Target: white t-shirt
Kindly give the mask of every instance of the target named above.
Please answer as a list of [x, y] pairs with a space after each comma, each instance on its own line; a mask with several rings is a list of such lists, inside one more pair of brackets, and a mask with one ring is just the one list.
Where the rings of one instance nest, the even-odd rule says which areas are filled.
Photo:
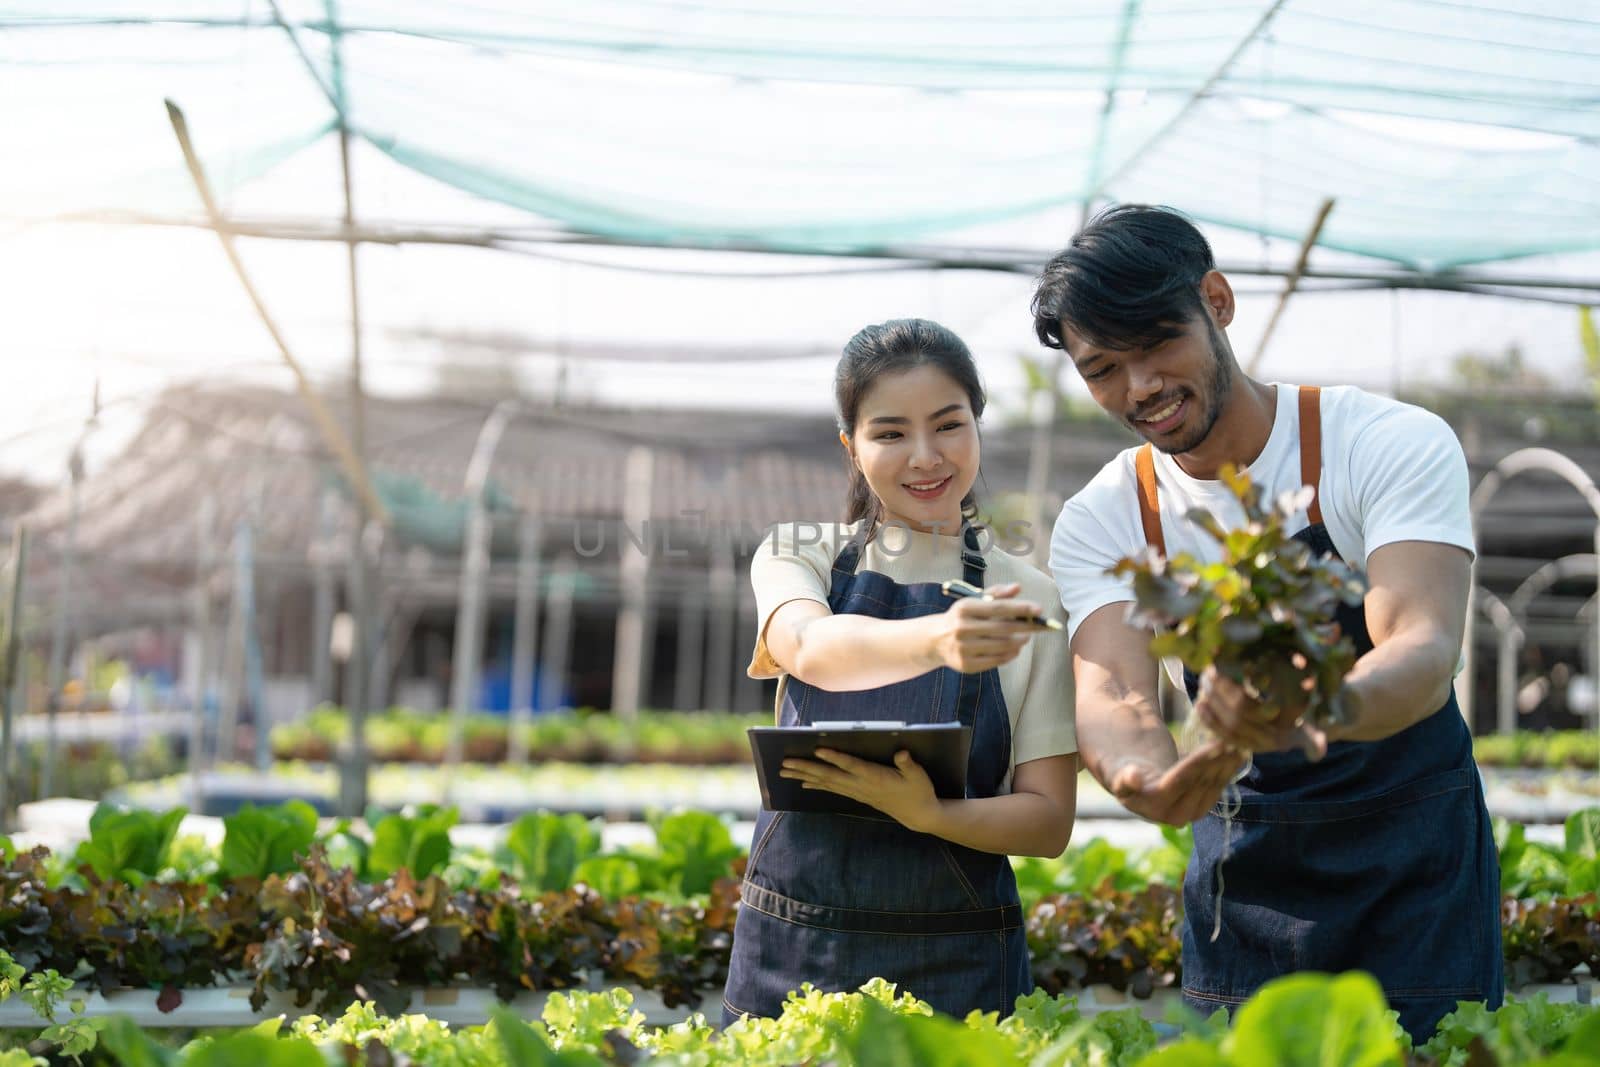
[[[1399, 541], [1434, 541], [1474, 552], [1467, 466], [1462, 449], [1449, 425], [1430, 411], [1350, 387], [1321, 389], [1322, 467], [1318, 492], [1324, 522], [1337, 552], [1347, 563], [1362, 569], [1375, 549]], [[1134, 600], [1129, 583], [1104, 571], [1146, 546], [1140, 515], [1135, 467], [1136, 446], [1121, 453], [1064, 505], [1053, 530], [1049, 563], [1067, 616], [1070, 636], [1100, 606]], [[1204, 561], [1220, 560], [1220, 546], [1184, 516], [1195, 507], [1207, 509], [1229, 530], [1243, 524], [1243, 509], [1222, 482], [1195, 479], [1184, 473], [1173, 457], [1156, 450], [1154, 460], [1162, 527], [1169, 556], [1187, 552]], [[1259, 457], [1245, 469], [1268, 501], [1301, 487], [1298, 388], [1276, 383], [1276, 412], [1270, 436]], [[1289, 524], [1292, 531], [1308, 525], [1303, 511]]]
[[[1018, 763], [1076, 752], [1073, 684], [1066, 642], [1062, 633], [1041, 631], [1028, 642], [1016, 658], [996, 669], [1011, 725], [1012, 742], [1011, 761], [1001, 791], [1009, 791], [1012, 771]], [[776, 705], [780, 709], [788, 677], [766, 649], [765, 632], [772, 615], [781, 605], [800, 598], [827, 604], [834, 558], [860, 525], [802, 521], [777, 524], [756, 552], [751, 567], [751, 578], [757, 604], [757, 636], [748, 675], [753, 678], [780, 678]], [[882, 529], [865, 547], [856, 573], [872, 570], [903, 584], [962, 578], [961, 537], [917, 532], [893, 524]], [[1025, 560], [1007, 553], [1003, 541], [992, 544], [984, 533], [979, 534], [986, 561], [985, 585], [1021, 583], [1020, 597], [1038, 603], [1050, 617], [1062, 618], [1050, 578]]]

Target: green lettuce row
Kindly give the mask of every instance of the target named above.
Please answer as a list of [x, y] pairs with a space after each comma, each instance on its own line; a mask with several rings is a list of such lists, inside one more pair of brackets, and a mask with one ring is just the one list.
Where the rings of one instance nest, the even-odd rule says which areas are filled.
[[[525, 888], [555, 892], [583, 882], [609, 897], [637, 894], [691, 895], [705, 892], [717, 878], [729, 877], [742, 850], [734, 844], [724, 821], [708, 813], [690, 811], [652, 817], [656, 846], [601, 852], [599, 823], [574, 813], [529, 812], [510, 824], [503, 844], [493, 851], [452, 847], [448, 832], [457, 819], [455, 809], [422, 806], [397, 814], [370, 809], [365, 834], [343, 821], [320, 833], [315, 810], [302, 801], [270, 807], [247, 806], [223, 819], [225, 834], [220, 850], [175, 835], [184, 810], [158, 812], [99, 805], [91, 818], [89, 838], [55, 870], [59, 882], [87, 863], [100, 877], [134, 880], [162, 877], [204, 881], [291, 872], [313, 843], [323, 844], [334, 867], [349, 867], [361, 878], [382, 879], [404, 867], [421, 878], [438, 871], [454, 886], [493, 889], [508, 875]], [[1088, 894], [1108, 889], [1135, 891], [1150, 885], [1180, 886], [1192, 847], [1191, 832], [1163, 828], [1164, 844], [1133, 853], [1094, 838], [1053, 859], [1018, 858], [1013, 861], [1020, 893], [1027, 904], [1057, 893]], [[1520, 900], [1583, 896], [1600, 891], [1600, 808], [1590, 808], [1567, 817], [1561, 846], [1530, 842], [1522, 825], [1496, 820], [1502, 893]]]
[[[1162, 1034], [1132, 1008], [1085, 1017], [1074, 998], [1039, 991], [1018, 999], [1012, 1017], [974, 1012], [962, 1020], [945, 1017], [880, 978], [851, 993], [823, 993], [809, 987], [793, 993], [779, 1019], [746, 1019], [718, 1032], [700, 1014], [672, 1027], [647, 1027], [626, 990], [551, 996], [539, 1020], [528, 1022], [501, 1008], [489, 1025], [458, 1030], [424, 1016], [383, 1017], [370, 1002], [353, 1004], [338, 1018], [304, 1017], [285, 1029], [278, 1019], [232, 1034], [206, 1034], [175, 1048], [124, 1019], [34, 1042], [33, 1051], [60, 1051], [59, 1036], [74, 1041], [75, 1055], [92, 1050], [128, 1067], [208, 1067], [246, 1063], [290, 1067], [326, 1067], [332, 1063], [590, 1067], [644, 1063], [660, 1067], [776, 1067], [793, 1064], [831, 1064], [840, 1067], [1301, 1067], [1600, 1067], [1600, 1010], [1590, 1006], [1549, 1003], [1543, 996], [1509, 1003], [1494, 1012], [1468, 1003], [1442, 1020], [1432, 1040], [1414, 1050], [1371, 976], [1357, 972], [1343, 975], [1297, 974], [1270, 983], [1237, 1010], [1231, 1023], [1221, 1011], [1207, 1018], [1177, 1008]], [[21, 1049], [0, 1053], [0, 1065], [45, 1064]]]
[[[585, 763], [650, 762], [693, 764], [749, 763], [750, 753], [745, 731], [753, 725], [770, 725], [770, 714], [748, 715], [714, 712], [644, 711], [632, 722], [610, 714], [587, 712], [538, 715], [518, 731], [530, 759]], [[450, 713], [394, 708], [369, 716], [365, 730], [372, 758], [380, 761], [443, 762], [451, 729]], [[276, 758], [318, 761], [333, 760], [351, 736], [346, 711], [323, 705], [294, 722], [272, 728], [271, 745]], [[466, 717], [463, 733], [463, 758], [475, 762], [496, 763], [508, 759], [511, 728], [505, 716], [477, 713]]]
[[1564, 823], [1563, 845], [1556, 846], [1527, 841], [1524, 826], [1496, 819], [1495, 833], [1501, 871], [1501, 889], [1504, 894], [1520, 898], [1550, 899], [1554, 897], [1591, 895], [1600, 890], [1600, 808], [1590, 808], [1571, 814]]
[[[770, 716], [706, 712], [645, 711], [633, 725], [605, 713], [548, 714], [535, 717], [522, 732], [531, 759], [591, 763], [647, 761], [689, 763], [749, 762], [746, 728], [769, 723]], [[1474, 754], [1482, 766], [1591, 770], [1600, 769], [1600, 742], [1591, 730], [1566, 730], [1478, 736], [1474, 741]], [[369, 716], [367, 729], [372, 757], [381, 761], [443, 762], [450, 728], [449, 713], [395, 708]], [[274, 727], [270, 738], [275, 756], [281, 759], [332, 760], [350, 737], [346, 711], [323, 705], [296, 721]], [[475, 762], [501, 762], [508, 754], [510, 727], [505, 716], [476, 713], [467, 717], [464, 733], [464, 757]]]
[[[439, 865], [451, 812], [424, 811], [380, 821], [371, 842], [341, 829], [313, 842], [303, 857], [293, 836], [311, 832], [306, 813], [274, 808], [277, 827], [252, 819], [259, 833], [226, 840], [221, 853], [232, 875], [213, 863], [209, 881], [115, 869], [118, 855], [149, 855], [153, 837], [170, 834], [171, 814], [138, 820], [97, 820], [102, 833], [146, 834], [141, 841], [90, 842], [89, 856], [110, 853], [109, 877], [87, 862], [71, 871], [44, 849], [9, 857], [0, 869], [0, 947], [31, 971], [75, 974], [101, 990], [125, 986], [161, 989], [176, 1004], [185, 989], [247, 980], [262, 1000], [271, 991], [293, 990], [300, 1002], [326, 1006], [361, 997], [400, 1011], [410, 988], [465, 983], [489, 986], [501, 993], [569, 988], [599, 977], [658, 990], [669, 1005], [696, 1004], [725, 981], [742, 860], [720, 822], [699, 812], [659, 819], [655, 848], [599, 857], [587, 822], [551, 815], [519, 824], [508, 841], [509, 868], [466, 869], [457, 861], [419, 877], [411, 871]], [[1181, 896], [1168, 884], [1120, 890], [1107, 878], [1092, 891], [1043, 895], [1027, 909], [1026, 929], [1036, 985], [1051, 993], [1102, 984], [1142, 997], [1180, 983]], [[1513, 984], [1564, 980], [1580, 965], [1600, 974], [1600, 928], [1594, 894], [1572, 898], [1504, 901], [1505, 956]], [[643, 870], [668, 892], [636, 892]], [[288, 870], [266, 870], [287, 853], [297, 857]]]
[[1540, 731], [1521, 731], [1507, 735], [1485, 735], [1474, 739], [1474, 755], [1480, 765], [1497, 767], [1600, 769], [1600, 740], [1592, 730]]

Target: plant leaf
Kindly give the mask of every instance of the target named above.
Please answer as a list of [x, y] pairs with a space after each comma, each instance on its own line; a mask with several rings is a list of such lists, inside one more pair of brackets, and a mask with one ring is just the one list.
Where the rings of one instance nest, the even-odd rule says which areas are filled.
[[219, 863], [221, 872], [226, 878], [251, 877], [262, 879], [271, 874], [287, 873], [295, 869], [298, 857], [306, 853], [315, 837], [317, 818], [315, 809], [302, 800], [291, 800], [278, 806], [257, 808], [247, 802], [238, 812], [223, 818], [225, 833]]
[[1573, 813], [1565, 820], [1564, 835], [1566, 852], [1583, 859], [1593, 859], [1600, 858], [1600, 808], [1588, 808]]
[[522, 815], [512, 825], [506, 839], [506, 846], [516, 875], [523, 885], [539, 892], [564, 890], [571, 885], [578, 865], [599, 852], [600, 836], [591, 821], [576, 813], [558, 814], [542, 811]]
[[1359, 971], [1334, 977], [1312, 973], [1296, 974], [1269, 982], [1236, 1012], [1234, 1030], [1223, 1045], [1237, 1067], [1384, 1067], [1403, 1063], [1402, 1048], [1381, 989], [1374, 977]]
[[732, 863], [742, 852], [733, 842], [728, 827], [720, 818], [705, 812], [688, 811], [673, 814], [653, 821], [662, 862], [662, 873], [669, 886], [686, 895], [707, 893], [715, 881], [730, 876]]

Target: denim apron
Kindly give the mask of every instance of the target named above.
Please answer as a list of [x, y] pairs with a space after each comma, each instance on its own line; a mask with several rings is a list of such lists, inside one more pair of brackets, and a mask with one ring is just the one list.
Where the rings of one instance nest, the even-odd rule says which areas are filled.
[[[808, 982], [825, 991], [853, 991], [873, 977], [883, 977], [957, 1019], [974, 1009], [1010, 1015], [1016, 998], [1031, 991], [1032, 983], [1019, 897], [1009, 860], [909, 830], [865, 806], [859, 814], [760, 811], [741, 893], [723, 1007], [725, 1024], [744, 1015], [778, 1016], [789, 992]], [[967, 782], [968, 798], [997, 796], [1010, 765], [1011, 727], [996, 669], [970, 674], [941, 667], [905, 682], [865, 691], [831, 692], [788, 678], [778, 721], [784, 726], [843, 720], [903, 720], [910, 723], [959, 721], [973, 727]], [[899, 584], [881, 573], [857, 571], [863, 544], [858, 534], [839, 554], [832, 567], [829, 605], [833, 613], [904, 619], [941, 613], [952, 604], [936, 583]], [[984, 561], [970, 526], [963, 533], [965, 581], [982, 586]]]
[[[1420, 1043], [1432, 1036], [1438, 1020], [1464, 999], [1499, 1007], [1504, 993], [1497, 854], [1468, 730], [1452, 693], [1441, 708], [1398, 734], [1373, 742], [1333, 742], [1323, 760], [1312, 763], [1301, 752], [1258, 753], [1238, 786], [1241, 796], [1224, 857], [1224, 822], [1218, 808], [1194, 824], [1194, 849], [1184, 883], [1183, 972], [1185, 1002], [1203, 1012], [1233, 1007], [1271, 979], [1296, 971], [1368, 971], [1378, 979], [1402, 1026]], [[1315, 390], [1301, 390], [1302, 473], [1315, 488], [1320, 467], [1320, 421]], [[1362, 607], [1340, 607], [1336, 620], [1362, 656], [1373, 648]], [[1314, 497], [1308, 527], [1294, 536], [1320, 558], [1336, 554]], [[1219, 862], [1223, 884], [1219, 935], [1213, 942]], [[1198, 677], [1184, 672], [1191, 700], [1197, 695]]]

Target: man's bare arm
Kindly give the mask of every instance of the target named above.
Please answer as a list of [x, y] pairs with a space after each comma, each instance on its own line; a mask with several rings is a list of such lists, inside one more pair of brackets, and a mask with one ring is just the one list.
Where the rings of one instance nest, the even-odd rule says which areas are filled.
[[1329, 731], [1329, 739], [1371, 741], [1395, 734], [1434, 713], [1447, 700], [1463, 642], [1471, 557], [1460, 547], [1431, 542], [1409, 541], [1385, 545], [1372, 553], [1368, 561], [1368, 591], [1364, 602], [1367, 626], [1375, 648], [1359, 659], [1345, 681], [1356, 720], [1350, 725]]
[[1101, 606], [1078, 626], [1072, 646], [1077, 697], [1076, 720], [1080, 756], [1092, 774], [1130, 810], [1151, 820], [1182, 826], [1209, 812], [1240, 765], [1241, 756], [1218, 743], [1205, 745], [1181, 760], [1159, 710], [1157, 663], [1148, 651], [1149, 633], [1126, 623], [1126, 603]]
[[1139, 758], [1162, 771], [1177, 761], [1176, 749], [1159, 712], [1157, 664], [1147, 649], [1150, 634], [1129, 625], [1125, 619], [1128, 604], [1116, 603], [1100, 607], [1079, 625], [1072, 643], [1073, 665], [1076, 694], [1076, 726], [1083, 761], [1095, 778], [1108, 786], [1120, 763]]
[[977, 673], [1010, 662], [1037, 632], [1025, 619], [1040, 613], [1040, 605], [1016, 598], [1021, 585], [1006, 582], [986, 590], [992, 598], [962, 598], [944, 612], [910, 619], [885, 619], [853, 614], [834, 615], [825, 604], [801, 598], [784, 603], [772, 614], [764, 635], [768, 652], [781, 669], [808, 684], [830, 691], [861, 691], [901, 682], [943, 666], [967, 673]]

